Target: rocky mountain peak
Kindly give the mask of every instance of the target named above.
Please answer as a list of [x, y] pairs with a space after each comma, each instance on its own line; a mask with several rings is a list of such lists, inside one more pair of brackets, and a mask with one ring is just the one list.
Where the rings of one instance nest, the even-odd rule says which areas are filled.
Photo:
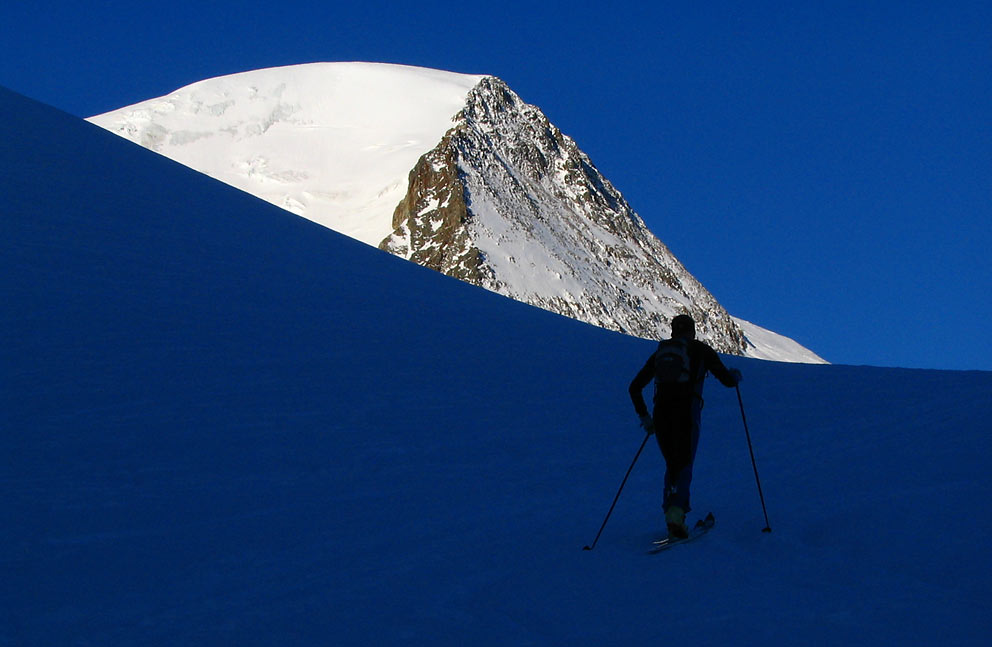
[[722, 352], [745, 354], [748, 344], [743, 332], [731, 317], [655, 237], [621, 195], [571, 139], [551, 123], [539, 108], [525, 103], [501, 80], [486, 76], [469, 92], [465, 106], [438, 146], [422, 156], [410, 175], [407, 194], [393, 214], [394, 232], [380, 244], [380, 248], [458, 278], [542, 308], [617, 331], [649, 338], [666, 337], [671, 316], [685, 311], [697, 319], [700, 335]]

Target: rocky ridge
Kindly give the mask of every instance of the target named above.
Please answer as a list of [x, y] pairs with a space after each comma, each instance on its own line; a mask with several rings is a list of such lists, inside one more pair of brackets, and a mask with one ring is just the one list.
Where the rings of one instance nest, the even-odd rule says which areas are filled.
[[685, 312], [696, 318], [700, 336], [722, 352], [746, 355], [749, 344], [739, 324], [648, 229], [621, 195], [568, 136], [555, 127], [537, 107], [526, 104], [501, 80], [488, 76], [469, 92], [466, 104], [438, 145], [422, 156], [410, 174], [407, 194], [393, 213], [394, 232], [380, 244], [380, 248], [436, 270], [527, 303], [613, 330], [650, 339], [668, 335], [671, 316]]

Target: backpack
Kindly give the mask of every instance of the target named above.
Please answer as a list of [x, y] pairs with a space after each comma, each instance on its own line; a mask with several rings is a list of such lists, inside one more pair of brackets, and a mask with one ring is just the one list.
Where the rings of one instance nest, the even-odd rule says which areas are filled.
[[655, 400], [654, 419], [655, 431], [668, 467], [676, 474], [685, 466], [691, 463], [691, 431], [693, 427], [692, 408], [694, 390], [689, 352], [689, 340], [677, 338], [661, 341], [654, 356], [655, 370]]
[[691, 380], [690, 361], [688, 350], [688, 340], [682, 339], [670, 339], [660, 341], [654, 357], [655, 361], [655, 375], [656, 389], [681, 385], [687, 386]]

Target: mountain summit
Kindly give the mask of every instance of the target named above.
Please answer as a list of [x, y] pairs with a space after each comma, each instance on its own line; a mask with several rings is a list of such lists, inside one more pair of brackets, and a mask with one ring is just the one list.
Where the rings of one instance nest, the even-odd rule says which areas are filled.
[[616, 331], [647, 338], [667, 336], [670, 318], [685, 311], [695, 317], [699, 334], [721, 352], [788, 361], [823, 362], [821, 358], [790, 340], [732, 317], [656, 237], [587, 156], [536, 107], [525, 103], [500, 79], [396, 65], [361, 63], [320, 63], [254, 71], [198, 82], [171, 94], [91, 118], [94, 123], [182, 163], [328, 227], [438, 271], [532, 305]]

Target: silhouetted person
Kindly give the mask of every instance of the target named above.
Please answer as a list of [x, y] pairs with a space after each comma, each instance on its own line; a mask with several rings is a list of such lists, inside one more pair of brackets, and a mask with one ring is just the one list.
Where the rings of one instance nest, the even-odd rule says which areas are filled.
[[[672, 338], [659, 342], [659, 346], [630, 384], [629, 391], [636, 411], [646, 432], [655, 434], [666, 464], [663, 505], [669, 536], [683, 538], [689, 536], [684, 517], [690, 509], [689, 501], [692, 470], [699, 438], [704, 380], [707, 372], [713, 373], [726, 387], [734, 387], [742, 380], [740, 371], [726, 368], [712, 347], [695, 339], [695, 324], [690, 316], [683, 314], [672, 319]], [[641, 392], [654, 379], [655, 384], [653, 417], [649, 413]]]

